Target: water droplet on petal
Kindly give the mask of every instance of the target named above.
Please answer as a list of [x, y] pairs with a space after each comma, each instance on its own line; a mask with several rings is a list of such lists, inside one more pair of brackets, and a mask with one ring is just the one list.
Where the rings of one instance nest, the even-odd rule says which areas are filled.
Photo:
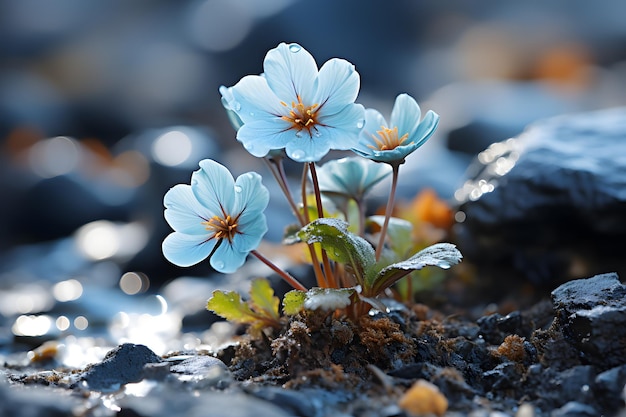
[[234, 189], [236, 193], [241, 193], [242, 191], [242, 187], [238, 185], [235, 185]]
[[255, 116], [255, 113], [254, 112], [250, 112], [249, 115], [253, 117]]
[[247, 151], [252, 153], [253, 152], [255, 148], [254, 144], [250, 143], [251, 142], [246, 142], [245, 144], [244, 142], [244, 147]]
[[302, 49], [300, 45], [295, 44], [291, 44], [289, 47], [290, 52], [295, 53], [299, 52]]
[[299, 160], [303, 158], [304, 158], [305, 154], [302, 150], [296, 150], [292, 152], [291, 151], [290, 157], [295, 160]]
[[299, 131], [295, 133], [295, 136], [299, 138], [301, 138], [303, 134], [302, 135], [302, 131]]
[[437, 266], [443, 269], [448, 269], [452, 266], [446, 261], [439, 261], [437, 264]]
[[241, 109], [241, 104], [238, 102], [233, 102], [232, 105], [233, 105], [233, 109], [236, 111], [240, 111]]
[[321, 137], [322, 135], [319, 131], [315, 131], [314, 136], [317, 137]]
[[362, 129], [364, 126], [364, 120], [362, 119], [357, 122], [357, 127], [358, 129]]
[[218, 270], [224, 268], [224, 262], [219, 260], [215, 260], [213, 263], [214, 268]]

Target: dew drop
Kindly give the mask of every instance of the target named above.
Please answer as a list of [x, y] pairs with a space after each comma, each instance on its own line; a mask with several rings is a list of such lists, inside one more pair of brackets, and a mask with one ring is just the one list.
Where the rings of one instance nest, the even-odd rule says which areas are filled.
[[450, 263], [449, 263], [445, 261], [439, 261], [437, 264], [437, 266], [443, 269], [449, 269], [451, 267]]
[[242, 187], [238, 185], [235, 185], [234, 189], [236, 193], [241, 193], [242, 191]]
[[318, 131], [315, 131], [314, 136], [319, 138], [320, 137], [323, 135]]
[[291, 151], [290, 157], [296, 161], [301, 159], [304, 158], [305, 154], [302, 150], [296, 150], [292, 152]]
[[248, 142], [246, 142], [245, 144], [244, 142], [244, 147], [247, 151], [252, 153], [254, 151], [255, 147], [252, 143]]
[[252, 118], [253, 116], [254, 118], [255, 114], [254, 112], [250, 112], [249, 114]]
[[299, 52], [302, 49], [300, 45], [296, 44], [291, 44], [289, 47], [290, 52], [295, 53]]
[[302, 131], [297, 131], [295, 134], [296, 137], [301, 138], [303, 134], [302, 135]]
[[362, 129], [364, 126], [364, 120], [362, 119], [357, 122], [357, 127], [358, 129]]
[[234, 102], [232, 103], [233, 105], [233, 109], [236, 111], [240, 111], [241, 109], [241, 104], [238, 102]]
[[219, 260], [215, 260], [213, 263], [213, 267], [218, 270], [224, 268], [224, 262]]

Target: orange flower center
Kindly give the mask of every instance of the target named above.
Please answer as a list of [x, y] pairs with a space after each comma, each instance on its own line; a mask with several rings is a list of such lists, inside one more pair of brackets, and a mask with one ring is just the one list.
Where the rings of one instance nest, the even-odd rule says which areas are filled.
[[237, 233], [242, 233], [236, 228], [238, 227], [237, 218], [233, 219], [229, 214], [225, 218], [221, 218], [216, 215], [207, 221], [202, 222], [207, 231], [214, 233], [212, 237], [219, 240], [223, 239], [227, 239], [231, 244], [234, 237]]
[[375, 145], [368, 145], [368, 147], [375, 150], [379, 150], [383, 151], [388, 150], [392, 150], [401, 145], [406, 141], [408, 137], [408, 133], [406, 133], [402, 136], [398, 137], [398, 127], [391, 129], [384, 126], [381, 126], [381, 130], [377, 130], [377, 135], [373, 134], [372, 137], [374, 141]]
[[[305, 106], [299, 94], [297, 97], [298, 102], [292, 102], [288, 115], [280, 117], [291, 124], [290, 129], [295, 129], [299, 132], [306, 130], [309, 136], [313, 136], [312, 131], [317, 131], [316, 127], [319, 123], [317, 119], [317, 113], [319, 109], [319, 104], [316, 103], [310, 106]], [[284, 107], [289, 108], [287, 103], [281, 101], [281, 103]]]

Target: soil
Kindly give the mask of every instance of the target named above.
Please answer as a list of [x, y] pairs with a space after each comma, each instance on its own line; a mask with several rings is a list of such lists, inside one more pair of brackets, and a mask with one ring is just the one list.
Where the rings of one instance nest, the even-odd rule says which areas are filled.
[[[616, 274], [606, 274], [578, 283], [569, 283], [552, 292], [552, 298], [541, 297], [532, 304], [513, 309], [513, 301], [470, 310], [443, 304], [435, 308], [420, 304], [408, 306], [389, 300], [389, 312], [372, 312], [355, 323], [334, 314], [311, 312], [286, 319], [281, 330], [271, 330], [254, 337], [245, 333], [218, 352], [176, 352], [160, 358], [142, 345], [122, 345], [108, 354], [102, 362], [81, 370], [54, 368], [54, 349], [42, 349], [26, 364], [6, 366], [4, 370], [13, 385], [40, 385], [88, 398], [109, 385], [118, 386], [147, 379], [172, 387], [170, 379], [173, 374], [208, 375], [207, 368], [221, 370], [195, 392], [245, 393], [245, 398], [267, 401], [290, 415], [309, 417], [340, 416], [400, 416], [423, 415], [452, 416], [626, 416], [622, 391], [626, 382], [626, 362], [622, 359], [624, 334], [616, 334], [617, 351], [588, 351], [572, 330], [577, 315], [586, 317], [601, 303], [604, 311], [615, 307], [601, 320], [623, 319], [625, 287], [617, 280]], [[143, 410], [141, 403], [130, 402], [113, 414], [99, 414], [93, 410], [80, 415], [186, 415], [184, 406], [159, 412]], [[265, 416], [251, 404], [246, 415]], [[175, 385], [176, 395], [187, 395], [189, 389]], [[615, 345], [611, 335], [607, 335], [607, 343]]]

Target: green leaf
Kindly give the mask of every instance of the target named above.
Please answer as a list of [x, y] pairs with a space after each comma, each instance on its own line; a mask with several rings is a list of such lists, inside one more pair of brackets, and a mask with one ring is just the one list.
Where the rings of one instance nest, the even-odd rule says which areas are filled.
[[269, 281], [265, 279], [253, 279], [250, 292], [250, 304], [252, 309], [259, 314], [261, 314], [275, 320], [279, 320], [279, 316], [278, 309], [280, 300], [274, 296], [274, 291], [270, 285]]
[[284, 295], [283, 300], [283, 310], [284, 314], [289, 315], [294, 315], [302, 311], [304, 307], [304, 303], [306, 299], [306, 293], [302, 291], [296, 290], [291, 290]]
[[250, 293], [250, 302], [244, 302], [238, 293], [231, 291], [226, 292], [218, 290], [214, 291], [211, 298], [207, 301], [207, 308], [222, 317], [232, 322], [249, 325], [250, 333], [260, 333], [263, 328], [270, 327], [280, 327], [280, 317], [278, 312], [279, 300], [274, 294], [273, 290], [267, 280], [263, 279], [257, 279], [252, 282]]
[[364, 239], [348, 231], [348, 224], [344, 221], [338, 219], [328, 218], [322, 218], [314, 221], [302, 228], [298, 234], [300, 238], [310, 244], [315, 243], [319, 243], [326, 251], [330, 258], [341, 263], [348, 264], [354, 273], [359, 284], [364, 284], [367, 271], [371, 270], [375, 264], [375, 254], [371, 245]]
[[252, 323], [258, 319], [247, 303], [243, 302], [239, 294], [233, 291], [224, 292], [224, 291], [217, 290], [213, 292], [212, 296], [207, 303], [207, 308], [227, 320], [243, 324]]
[[[412, 223], [403, 219], [395, 217], [390, 217], [387, 232], [387, 239], [393, 252], [400, 258], [406, 256], [413, 245], [412, 236], [411, 236], [413, 227]], [[379, 215], [376, 215], [368, 217], [368, 221], [376, 224], [382, 228], [384, 222], [385, 216]]]
[[436, 266], [443, 269], [447, 269], [461, 261], [462, 255], [455, 245], [448, 243], [438, 243], [422, 250], [406, 260], [389, 265], [381, 270], [372, 282], [368, 282], [364, 287], [363, 295], [371, 297], [376, 296], [412, 271], [421, 269], [426, 266]]

